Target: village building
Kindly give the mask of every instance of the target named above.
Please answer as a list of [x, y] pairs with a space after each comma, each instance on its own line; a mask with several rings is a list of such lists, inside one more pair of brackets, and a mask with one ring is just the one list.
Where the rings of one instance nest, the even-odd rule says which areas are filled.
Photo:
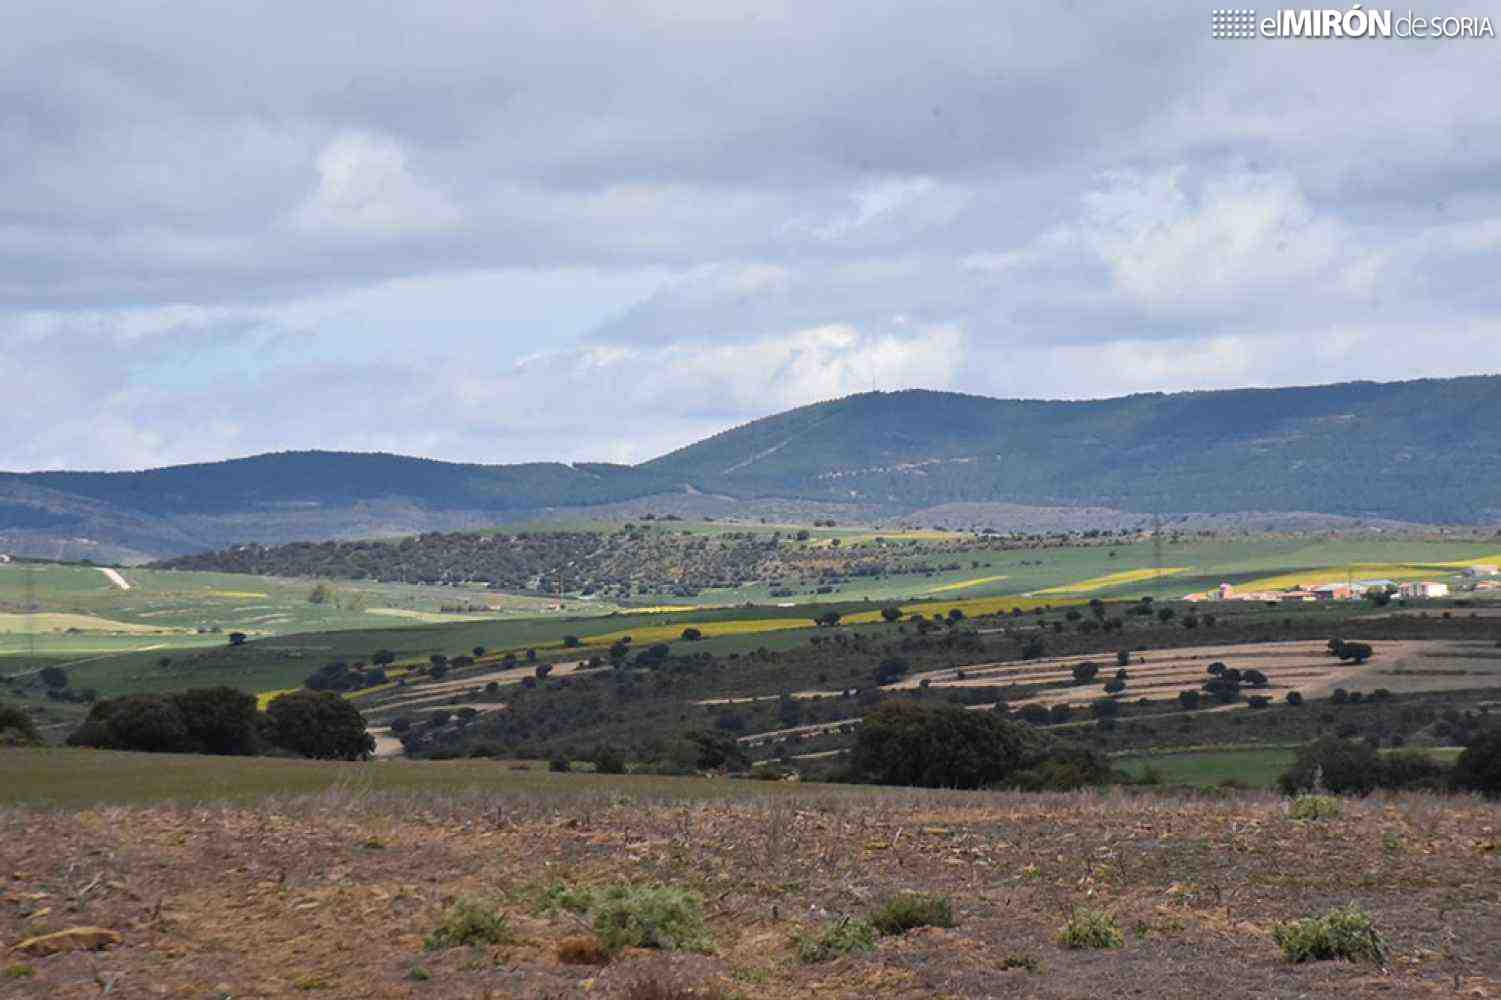
[[1399, 593], [1403, 598], [1416, 599], [1429, 599], [1449, 596], [1451, 590], [1447, 584], [1430, 581], [1421, 581], [1404, 583], [1400, 585]]

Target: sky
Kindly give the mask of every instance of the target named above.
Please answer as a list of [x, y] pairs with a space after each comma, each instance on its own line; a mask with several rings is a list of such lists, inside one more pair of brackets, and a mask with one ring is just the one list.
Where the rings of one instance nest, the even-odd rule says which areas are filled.
[[[918, 387], [1007, 397], [1086, 398], [1145, 392], [1501, 372], [1501, 42], [1496, 39], [1212, 39], [1209, 3], [958, 2], [641, 0], [419, 4], [8, 0], [0, 9], [0, 469], [130, 469], [302, 448], [395, 452], [458, 461], [640, 461], [765, 414], [850, 393]], [[1446, 3], [1417, 13], [1501, 17], [1501, 5]]]

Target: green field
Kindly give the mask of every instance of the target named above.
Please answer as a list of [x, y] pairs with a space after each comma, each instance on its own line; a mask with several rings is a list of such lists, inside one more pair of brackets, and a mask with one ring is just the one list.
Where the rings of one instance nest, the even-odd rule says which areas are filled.
[[248, 801], [275, 795], [305, 795], [333, 791], [355, 795], [391, 793], [455, 793], [529, 795], [544, 797], [606, 796], [632, 800], [718, 800], [791, 793], [815, 788], [826, 794], [867, 795], [878, 790], [867, 786], [817, 786], [778, 782], [637, 775], [556, 774], [548, 772], [546, 762], [530, 762], [525, 771], [496, 761], [409, 762], [403, 761], [356, 763], [259, 758], [127, 753], [53, 748], [49, 749], [0, 749], [0, 806], [37, 806], [61, 808], [113, 804], [190, 803]]
[[[1139, 780], [1150, 772], [1157, 774], [1163, 784], [1208, 787], [1233, 781], [1249, 788], [1274, 788], [1279, 775], [1294, 763], [1295, 749], [1290, 747], [1255, 747], [1247, 748], [1137, 754], [1116, 758], [1115, 764], [1121, 770]], [[1429, 756], [1451, 763], [1458, 757], [1462, 748], [1434, 748], [1423, 751]]]
[[1164, 784], [1206, 787], [1218, 785], [1232, 780], [1249, 787], [1268, 788], [1274, 785], [1279, 775], [1294, 762], [1294, 750], [1290, 748], [1255, 748], [1246, 749], [1134, 755], [1117, 759], [1115, 763], [1119, 769], [1138, 779], [1154, 772]]

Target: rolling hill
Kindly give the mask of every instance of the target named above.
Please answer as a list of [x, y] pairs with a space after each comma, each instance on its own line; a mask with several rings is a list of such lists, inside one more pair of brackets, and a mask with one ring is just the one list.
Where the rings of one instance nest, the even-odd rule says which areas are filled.
[[1092, 506], [1139, 513], [1294, 511], [1427, 522], [1483, 523], [1501, 519], [1501, 375], [1389, 383], [1357, 382], [1314, 387], [1136, 395], [1089, 401], [1008, 400], [924, 390], [866, 393], [795, 409], [737, 427], [640, 465], [578, 464], [471, 465], [382, 454], [294, 452], [136, 472], [0, 473], [0, 550], [127, 560], [183, 553], [244, 541], [369, 537], [427, 530], [454, 530], [672, 493], [701, 493], [745, 501], [786, 499], [848, 505], [895, 514], [950, 503], [1006, 503], [1055, 507]]

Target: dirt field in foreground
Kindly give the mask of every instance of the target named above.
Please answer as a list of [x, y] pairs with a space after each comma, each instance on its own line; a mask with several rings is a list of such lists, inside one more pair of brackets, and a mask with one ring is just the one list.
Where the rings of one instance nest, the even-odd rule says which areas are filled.
[[[91, 924], [120, 932], [124, 943], [108, 951], [0, 958], [0, 994], [9, 996], [114, 997], [894, 997], [1501, 997], [1501, 808], [1471, 800], [1410, 797], [1346, 803], [1342, 818], [1304, 825], [1288, 819], [1283, 800], [1255, 795], [1228, 800], [1076, 795], [1047, 796], [915, 793], [828, 798], [811, 789], [804, 795], [708, 804], [639, 804], [616, 796], [558, 801], [527, 797], [358, 797], [345, 792], [245, 807], [109, 808], [76, 813], [0, 811], [0, 939], [8, 946], [33, 933]], [[630, 951], [604, 967], [559, 964], [556, 943], [585, 932], [574, 918], [537, 916], [534, 900], [549, 884], [604, 885], [622, 881], [667, 883], [700, 892], [717, 946], [713, 956]], [[909, 889], [948, 894], [959, 926], [882, 939], [873, 953], [801, 965], [788, 944], [793, 930], [866, 909], [890, 892]], [[1274, 923], [1352, 901], [1369, 910], [1391, 946], [1388, 968], [1340, 963], [1287, 964], [1269, 936]], [[517, 943], [425, 953], [421, 941], [455, 897], [491, 899], [509, 916]], [[1070, 951], [1056, 943], [1063, 913], [1077, 903], [1113, 912], [1127, 938], [1119, 951]], [[696, 992], [647, 994], [638, 987], [652, 977]], [[1037, 962], [1037, 971], [1002, 968], [1007, 958]]]

